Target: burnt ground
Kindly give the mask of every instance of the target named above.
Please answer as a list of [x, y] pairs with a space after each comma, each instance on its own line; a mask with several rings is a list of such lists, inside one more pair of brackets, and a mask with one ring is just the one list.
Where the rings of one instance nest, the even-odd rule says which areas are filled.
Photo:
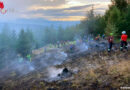
[[73, 72], [73, 75], [69, 77], [64, 78], [59, 80], [48, 82], [50, 81], [45, 80], [47, 77], [46, 73], [48, 73], [44, 70], [36, 70], [26, 75], [18, 77], [14, 74], [16, 73], [12, 73], [9, 77], [1, 78], [0, 83], [0, 90], [116, 90], [121, 88], [119, 87], [126, 87], [130, 86], [130, 48], [129, 51], [124, 51], [122, 52], [118, 50], [120, 49], [116, 47], [113, 49], [115, 50], [110, 53], [109, 53], [106, 51], [99, 51], [91, 53], [86, 53], [73, 55], [73, 57], [69, 58], [70, 59], [66, 61], [61, 65], [54, 66], [57, 68], [62, 68], [66, 67], [71, 71]]

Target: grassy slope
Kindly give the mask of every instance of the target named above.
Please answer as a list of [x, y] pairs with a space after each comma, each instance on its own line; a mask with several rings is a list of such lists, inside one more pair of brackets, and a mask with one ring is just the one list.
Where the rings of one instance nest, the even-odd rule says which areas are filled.
[[42, 80], [38, 80], [35, 78], [42, 78], [40, 72], [39, 74], [29, 75], [26, 77], [21, 78], [18, 80], [8, 80], [5, 82], [4, 89], [7, 90], [24, 90], [28, 89], [35, 90], [84, 90], [89, 89], [94, 90], [99, 88], [104, 90], [113, 89], [118, 89], [122, 86], [130, 86], [130, 51], [128, 52], [121, 52], [117, 50], [118, 51], [113, 52], [108, 54], [107, 52], [93, 53], [93, 55], [89, 55], [84, 57], [78, 58], [75, 60], [73, 60], [64, 64], [56, 67], [62, 67], [66, 66], [72, 69], [74, 68], [78, 68], [79, 70], [79, 72], [72, 77], [74, 78], [69, 78], [59, 81], [49, 83]]
[[[72, 90], [79, 89], [77, 90], [95, 89], [99, 89], [97, 88], [104, 89], [118, 89], [122, 86], [130, 86], [130, 52], [128, 53], [116, 52], [118, 53], [112, 53], [109, 55], [108, 55], [104, 53], [100, 53], [100, 55], [98, 55], [96, 54], [91, 57], [87, 57], [80, 59], [78, 59], [82, 62], [78, 63], [80, 67], [80, 72], [78, 74], [74, 75], [74, 79], [69, 79], [58, 82], [53, 86], [50, 85], [52, 84], [47, 85], [48, 87], [57, 88], [65, 90], [69, 89]], [[89, 68], [88, 63], [92, 63], [90, 64], [96, 66], [94, 67]], [[86, 67], [85, 65], [81, 66], [84, 62], [84, 65], [86, 62]], [[71, 65], [73, 66], [73, 62]], [[83, 62], [82, 64], [80, 63]], [[78, 68], [78, 65], [77, 66]], [[68, 85], [65, 85], [66, 84]]]

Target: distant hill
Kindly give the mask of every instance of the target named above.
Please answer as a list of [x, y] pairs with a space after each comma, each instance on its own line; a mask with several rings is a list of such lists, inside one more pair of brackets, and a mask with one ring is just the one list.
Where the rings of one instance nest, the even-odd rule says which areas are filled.
[[52, 26], [55, 28], [59, 28], [57, 27], [62, 26], [64, 28], [68, 26], [72, 26], [77, 24], [81, 22], [79, 21], [51, 21], [39, 18], [40, 19], [19, 19], [10, 21], [6, 22], [8, 21], [2, 22], [0, 22], [0, 31], [1, 31], [3, 27], [7, 27], [11, 30], [17, 30], [15, 31], [19, 30], [18, 31], [22, 29], [29, 29], [27, 28], [34, 30], [40, 30], [45, 28], [46, 27], [51, 27], [49, 26], [53, 27]]

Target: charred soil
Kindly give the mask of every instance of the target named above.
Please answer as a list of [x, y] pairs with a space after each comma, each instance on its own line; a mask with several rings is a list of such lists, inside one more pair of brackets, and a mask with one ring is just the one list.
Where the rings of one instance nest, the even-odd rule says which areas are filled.
[[120, 87], [130, 87], [130, 51], [124, 51], [122, 52], [117, 49], [109, 53], [107, 51], [95, 52], [91, 53], [93, 54], [88, 54], [80, 55], [64, 62], [62, 65], [58, 65], [54, 67], [58, 68], [62, 68], [66, 67], [69, 69], [67, 70], [73, 71], [73, 75], [70, 76], [62, 79], [49, 82], [43, 79], [46, 78], [45, 71], [39, 70], [41, 71], [34, 71], [24, 76], [18, 77], [15, 74], [7, 78], [0, 81], [0, 90], [100, 90], [98, 89], [105, 90], [113, 90], [120, 89]]

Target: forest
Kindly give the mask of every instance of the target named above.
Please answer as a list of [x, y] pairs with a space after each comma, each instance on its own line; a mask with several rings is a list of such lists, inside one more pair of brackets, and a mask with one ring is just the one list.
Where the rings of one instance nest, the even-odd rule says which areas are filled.
[[73, 41], [79, 38], [83, 39], [83, 38], [87, 39], [88, 38], [94, 38], [98, 35], [100, 34], [101, 35], [106, 34], [104, 35], [109, 36], [110, 33], [113, 33], [115, 38], [118, 39], [120, 39], [121, 33], [122, 31], [126, 31], [129, 37], [130, 35], [130, 4], [125, 0], [112, 0], [112, 4], [110, 6], [109, 4], [109, 9], [106, 11], [104, 15], [96, 15], [94, 12], [94, 8], [88, 12], [87, 11], [86, 18], [83, 20], [81, 20], [80, 24], [79, 24], [65, 28], [63, 28], [60, 25], [58, 29], [55, 29], [53, 25], [50, 27], [46, 27], [46, 29], [42, 30], [34, 30], [26, 29], [28, 30], [21, 29], [19, 33], [18, 34], [15, 30], [11, 31], [10, 31], [9, 27], [5, 25], [5, 26], [0, 33], [0, 67], [1, 69], [4, 65], [4, 63], [9, 61], [12, 55], [13, 58], [13, 53], [15, 53], [14, 55], [16, 58], [18, 54], [19, 55], [23, 57], [26, 57], [27, 55], [32, 53], [32, 50], [34, 50], [50, 44], [56, 45], [58, 42], [62, 42]]
[[[3, 28], [4, 29], [0, 29], [0, 90], [118, 90], [129, 89], [130, 87], [130, 27], [130, 4], [129, 0], [111, 0], [111, 3], [108, 8], [103, 15], [97, 15], [93, 5], [90, 11], [86, 11], [86, 17], [76, 24], [71, 25], [67, 27], [60, 25], [58, 27], [50, 24], [46, 27], [42, 28], [40, 27], [36, 30], [34, 25], [33, 27], [34, 29], [26, 28], [20, 28], [20, 30], [12, 30], [6, 23]], [[121, 40], [121, 35], [126, 37], [126, 39], [128, 34], [128, 42]], [[122, 48], [121, 44], [122, 42], [128, 43], [129, 44]], [[122, 31], [126, 31], [127, 36], [123, 34]], [[109, 51], [110, 45], [113, 45], [112, 49]], [[51, 0], [51, 2], [54, 1], [56, 0]], [[109, 41], [108, 37], [111, 39]], [[9, 26], [15, 25], [13, 24]], [[100, 38], [96, 38], [100, 36]]]

